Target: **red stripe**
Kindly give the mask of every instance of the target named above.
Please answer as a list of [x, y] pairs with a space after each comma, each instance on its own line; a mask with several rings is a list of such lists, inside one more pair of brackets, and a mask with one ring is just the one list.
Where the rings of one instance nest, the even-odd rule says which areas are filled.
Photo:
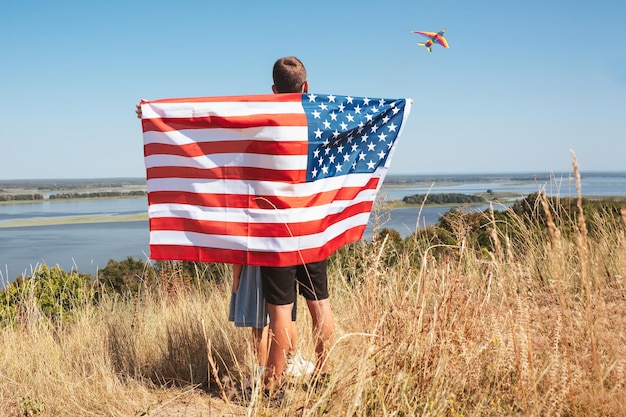
[[244, 180], [275, 181], [291, 183], [300, 183], [305, 181], [306, 177], [306, 170], [279, 170], [263, 168], [249, 167], [234, 167], [230, 166], [211, 168], [177, 167], [160, 166], [158, 167], [147, 168], [147, 179], [172, 178], [188, 178], [218, 180]]
[[338, 249], [346, 244], [360, 240], [365, 230], [365, 224], [347, 230], [339, 236], [329, 241], [321, 247], [287, 252], [242, 251], [209, 247], [194, 247], [171, 245], [150, 245], [150, 260], [175, 260], [243, 264], [267, 266], [287, 266], [320, 261], [327, 258]]
[[180, 98], [173, 98], [148, 101], [143, 103], [187, 103], [210, 102], [302, 102], [302, 93], [289, 93], [287, 94], [273, 94], [251, 95], [229, 96], [214, 96], [202, 97]]
[[214, 116], [198, 117], [176, 118], [158, 118], [142, 119], [143, 132], [154, 131], [159, 131], [164, 132], [189, 129], [198, 129], [221, 128], [239, 129], [269, 126], [307, 126], [307, 119], [305, 113], [290, 114], [259, 114], [244, 116]]
[[204, 142], [197, 142], [180, 145], [155, 143], [151, 143], [144, 145], [144, 152], [145, 156], [159, 155], [169, 155], [191, 157], [195, 157], [214, 154], [231, 153], [265, 154], [272, 155], [307, 155], [308, 151], [308, 142], [296, 141], [269, 141], [247, 140]]
[[369, 180], [365, 185], [358, 187], [345, 187], [338, 190], [331, 190], [319, 193], [311, 197], [285, 197], [254, 195], [226, 194], [201, 194], [189, 192], [169, 191], [153, 191], [149, 193], [149, 204], [184, 204], [203, 207], [210, 207], [266, 209], [274, 208], [279, 209], [298, 207], [308, 207], [329, 204], [337, 200], [353, 200], [361, 191], [366, 190], [376, 189], [380, 178], [376, 177]]
[[193, 219], [174, 217], [157, 217], [149, 219], [151, 231], [179, 231], [200, 233], [209, 235], [240, 236], [276, 238], [296, 236], [306, 236], [322, 232], [334, 224], [362, 213], [370, 213], [373, 204], [370, 200], [346, 207], [342, 212], [328, 215], [322, 219], [302, 222], [286, 223], [263, 223], [197, 220]]

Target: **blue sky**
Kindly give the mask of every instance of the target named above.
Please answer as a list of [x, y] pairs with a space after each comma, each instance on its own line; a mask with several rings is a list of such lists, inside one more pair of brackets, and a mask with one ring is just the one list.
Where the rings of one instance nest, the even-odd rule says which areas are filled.
[[[414, 99], [413, 109], [391, 165], [390, 174], [484, 173], [491, 172], [559, 172], [571, 170], [571, 149], [575, 152], [582, 171], [626, 171], [626, 0], [562, 1], [449, 0], [443, 5], [430, 1], [321, 0], [312, 2], [276, 1], [96, 1], [20, 1], [4, 3], [0, 17], [0, 179], [139, 177], [145, 176], [140, 122], [133, 113], [138, 99], [271, 93], [271, 67], [278, 56], [297, 55], [307, 66], [312, 93]], [[436, 46], [430, 54], [415, 43], [421, 39], [410, 30], [436, 31], [445, 27], [450, 50]]]

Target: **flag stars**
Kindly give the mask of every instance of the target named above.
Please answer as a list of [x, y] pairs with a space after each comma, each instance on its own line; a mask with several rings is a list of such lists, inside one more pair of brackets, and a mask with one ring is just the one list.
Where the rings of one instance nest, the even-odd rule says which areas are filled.
[[309, 179], [317, 179], [331, 177], [336, 174], [345, 175], [351, 172], [371, 172], [384, 164], [390, 153], [401, 124], [401, 119], [394, 116], [402, 111], [401, 101], [346, 96], [305, 94], [302, 99], [310, 124], [309, 136], [311, 143], [310, 157], [311, 161], [307, 171]]

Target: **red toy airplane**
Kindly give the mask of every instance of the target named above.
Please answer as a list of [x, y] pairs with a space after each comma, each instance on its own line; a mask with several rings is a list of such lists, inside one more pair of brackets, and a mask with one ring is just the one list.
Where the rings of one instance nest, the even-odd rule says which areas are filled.
[[446, 30], [447, 29], [443, 29], [435, 34], [435, 32], [413, 31], [411, 32], [425, 36], [429, 38], [425, 43], [421, 42], [418, 42], [418, 45], [423, 46], [430, 52], [432, 52], [431, 48], [434, 43], [439, 44], [445, 48], [449, 48], [447, 41], [443, 35]]

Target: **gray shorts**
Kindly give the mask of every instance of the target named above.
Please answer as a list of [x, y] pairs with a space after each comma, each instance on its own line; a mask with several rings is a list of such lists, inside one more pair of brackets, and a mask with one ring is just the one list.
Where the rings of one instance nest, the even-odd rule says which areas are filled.
[[[269, 324], [269, 316], [267, 310], [267, 305], [263, 293], [260, 268], [259, 266], [243, 265], [241, 270], [239, 286], [236, 293], [231, 293], [228, 320], [234, 323], [235, 327], [252, 327], [260, 329]], [[296, 321], [296, 315], [297, 305], [295, 302], [292, 312], [292, 321]]]

